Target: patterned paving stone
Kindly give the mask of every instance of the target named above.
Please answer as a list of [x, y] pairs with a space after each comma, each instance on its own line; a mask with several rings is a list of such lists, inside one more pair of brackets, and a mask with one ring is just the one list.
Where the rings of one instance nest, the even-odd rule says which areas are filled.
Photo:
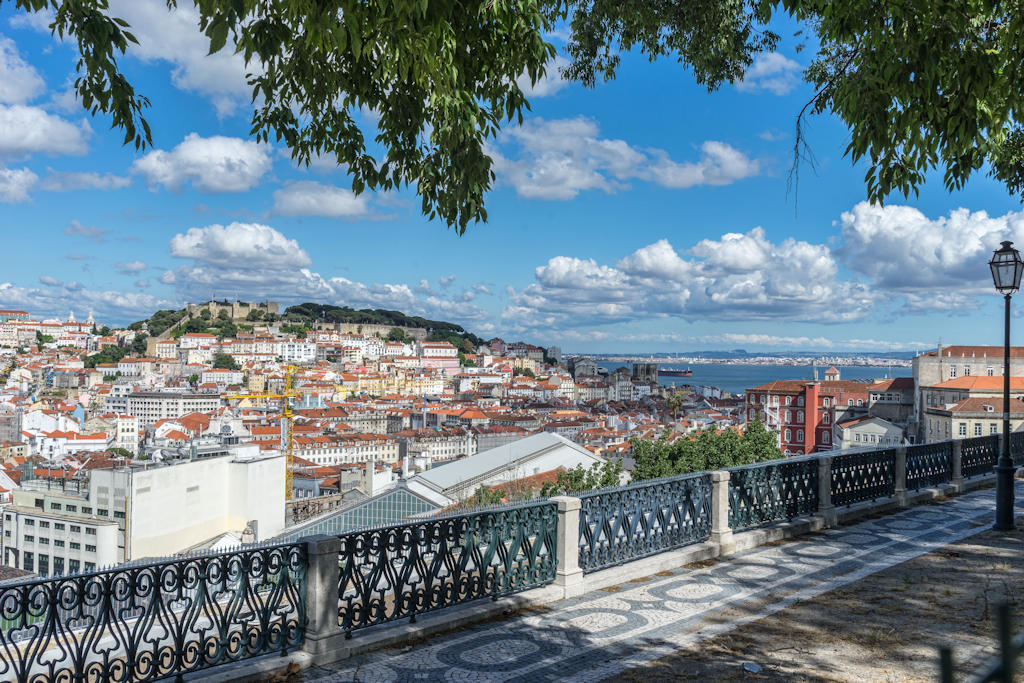
[[[341, 663], [332, 671], [310, 672], [306, 680], [322, 683], [348, 682], [461, 681], [515, 683], [546, 681], [590, 682], [600, 680], [777, 611], [989, 528], [994, 514], [994, 491], [990, 489], [970, 493], [937, 506], [927, 505], [771, 547], [755, 548], [702, 569], [678, 570], [642, 583], [624, 583], [616, 593], [599, 591], [555, 604], [550, 612], [529, 614], [430, 639], [405, 651], [374, 652]], [[750, 604], [748, 616], [731, 622], [713, 618], [725, 607]], [[1018, 509], [1024, 501], [1024, 484], [1017, 484]]]

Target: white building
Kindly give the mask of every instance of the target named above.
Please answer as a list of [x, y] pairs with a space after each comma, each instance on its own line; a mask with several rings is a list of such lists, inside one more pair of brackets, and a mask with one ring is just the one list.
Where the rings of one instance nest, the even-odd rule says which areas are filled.
[[163, 419], [174, 419], [193, 412], [212, 412], [221, 406], [219, 395], [162, 391], [128, 393], [124, 412], [137, 417], [141, 427], [150, 426]]
[[143, 467], [125, 467], [90, 471], [88, 482], [23, 482], [22, 489], [15, 491], [13, 504], [4, 509], [4, 528], [2, 554], [5, 564], [36, 572], [44, 576], [86, 571], [130, 560], [174, 554], [232, 533], [250, 530], [257, 542], [278, 535], [284, 528], [284, 459], [280, 456], [235, 457], [229, 456]]
[[316, 360], [317, 345], [314, 342], [294, 341], [284, 341], [280, 343], [280, 347], [279, 354], [283, 361], [290, 363], [310, 363]]

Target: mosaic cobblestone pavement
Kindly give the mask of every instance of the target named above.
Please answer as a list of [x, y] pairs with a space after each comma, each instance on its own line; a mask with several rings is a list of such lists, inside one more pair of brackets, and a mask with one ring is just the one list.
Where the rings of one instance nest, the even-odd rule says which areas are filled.
[[[787, 607], [990, 528], [994, 513], [994, 488], [969, 493], [939, 505], [925, 505], [775, 546], [750, 549], [703, 569], [680, 569], [641, 583], [624, 583], [617, 592], [597, 591], [552, 605], [552, 611], [526, 614], [437, 637], [407, 648], [373, 652], [335, 664], [332, 671], [312, 670], [305, 680], [325, 683], [356, 681], [363, 683], [421, 681], [459, 681], [517, 683], [549, 681], [595, 682]], [[750, 605], [752, 610], [740, 620], [721, 622], [712, 617], [724, 607]], [[1024, 507], [1024, 482], [1016, 486], [1018, 514]]]

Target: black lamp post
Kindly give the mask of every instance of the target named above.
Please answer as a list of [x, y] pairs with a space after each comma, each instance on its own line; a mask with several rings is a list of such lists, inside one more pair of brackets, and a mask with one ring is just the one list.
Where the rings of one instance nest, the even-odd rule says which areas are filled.
[[1005, 307], [1004, 338], [1003, 409], [1003, 439], [1001, 452], [995, 469], [997, 476], [995, 530], [1008, 531], [1014, 528], [1014, 487], [1013, 477], [1015, 469], [1010, 456], [1010, 305], [1011, 297], [1019, 288], [1024, 267], [1019, 251], [1012, 247], [1012, 242], [1004, 241], [1000, 249], [996, 250], [989, 264], [996, 290], [1004, 295]]

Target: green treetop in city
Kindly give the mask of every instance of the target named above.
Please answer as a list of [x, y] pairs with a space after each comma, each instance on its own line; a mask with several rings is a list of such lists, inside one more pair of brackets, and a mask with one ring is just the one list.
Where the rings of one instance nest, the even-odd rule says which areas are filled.
[[[874, 201], [918, 191], [928, 170], [941, 170], [948, 188], [960, 188], [975, 172], [985, 169], [1018, 196], [1024, 191], [1024, 128], [1019, 125], [1024, 94], [1024, 9], [1016, 2], [821, 0], [433, 0], [194, 0], [211, 53], [232, 48], [247, 60], [253, 103], [251, 134], [260, 141], [283, 142], [300, 164], [325, 155], [347, 168], [355, 192], [414, 186], [424, 212], [463, 232], [469, 223], [487, 219], [484, 198], [495, 178], [484, 144], [510, 121], [520, 122], [529, 104], [517, 80], [524, 74], [534, 83], [551, 67], [556, 50], [545, 38], [567, 21], [570, 64], [563, 75], [589, 86], [615, 76], [622, 54], [635, 49], [652, 60], [665, 57], [677, 60], [711, 91], [743, 78], [757, 53], [774, 50], [780, 37], [769, 27], [778, 14], [800, 20], [816, 53], [805, 75], [816, 91], [795, 118], [794, 171], [808, 155], [801, 124], [807, 114], [831, 112], [850, 128], [849, 158], [866, 164], [866, 195]], [[126, 21], [110, 16], [106, 0], [12, 0], [26, 12], [54, 11], [53, 34], [76, 45], [80, 58], [75, 89], [85, 109], [107, 115], [137, 149], [152, 144], [153, 132], [142, 114], [149, 103], [122, 72], [117, 60], [136, 39]], [[379, 115], [372, 141], [382, 158], [372, 157], [358, 113], [362, 108]]]

